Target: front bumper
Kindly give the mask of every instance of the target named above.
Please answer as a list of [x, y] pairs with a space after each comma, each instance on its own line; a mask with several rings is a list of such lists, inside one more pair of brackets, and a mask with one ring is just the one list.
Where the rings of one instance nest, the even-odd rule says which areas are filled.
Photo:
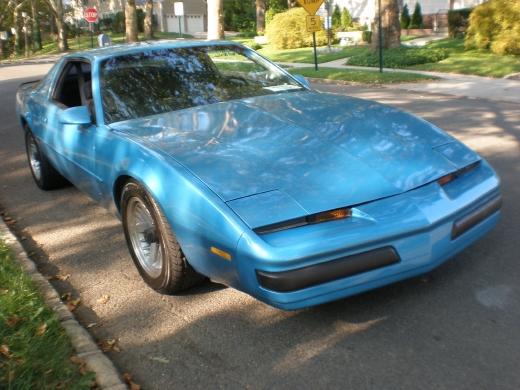
[[285, 309], [296, 309], [319, 304], [349, 296], [427, 272], [436, 267], [481, 237], [494, 227], [498, 221], [500, 213], [499, 179], [487, 163], [483, 161], [477, 169], [442, 187], [436, 182], [399, 195], [355, 207], [352, 218], [303, 227], [267, 234], [260, 237], [253, 234], [243, 236], [237, 247], [237, 266], [241, 289], [273, 306]]

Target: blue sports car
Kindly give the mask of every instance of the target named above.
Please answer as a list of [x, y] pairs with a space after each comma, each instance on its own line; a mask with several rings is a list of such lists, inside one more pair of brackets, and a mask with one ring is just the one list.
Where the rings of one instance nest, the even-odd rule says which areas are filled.
[[293, 76], [247, 47], [228, 42], [197, 42], [181, 41], [114, 46], [64, 56], [41, 81], [23, 84], [17, 95], [17, 113], [24, 131], [29, 164], [36, 184], [46, 191], [70, 182], [121, 217], [131, 257], [143, 278], [153, 289], [165, 293], [176, 293], [207, 278], [237, 288], [269, 304], [284, 309], [295, 309], [328, 302], [427, 272], [461, 251], [493, 228], [499, 219], [501, 200], [498, 177], [488, 163], [469, 148], [430, 123], [409, 114], [375, 102], [313, 91], [303, 77]]

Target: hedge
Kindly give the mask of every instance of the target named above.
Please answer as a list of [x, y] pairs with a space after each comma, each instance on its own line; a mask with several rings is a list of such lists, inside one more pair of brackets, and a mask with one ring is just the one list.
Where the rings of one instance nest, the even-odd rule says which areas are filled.
[[[448, 51], [444, 49], [422, 48], [410, 48], [400, 47], [402, 48], [388, 49], [383, 50], [383, 63], [385, 67], [398, 68], [427, 63], [432, 63], [440, 61], [448, 57]], [[348, 65], [367, 66], [379, 66], [379, 58], [377, 52], [368, 51], [364, 53], [350, 57], [348, 61]]]

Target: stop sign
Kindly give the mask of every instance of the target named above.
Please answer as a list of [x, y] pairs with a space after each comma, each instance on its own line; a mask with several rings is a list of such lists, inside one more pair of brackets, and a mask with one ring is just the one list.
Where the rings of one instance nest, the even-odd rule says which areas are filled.
[[86, 8], [84, 12], [84, 18], [87, 22], [92, 23], [93, 23], [97, 22], [98, 18], [98, 13], [96, 9], [97, 8]]

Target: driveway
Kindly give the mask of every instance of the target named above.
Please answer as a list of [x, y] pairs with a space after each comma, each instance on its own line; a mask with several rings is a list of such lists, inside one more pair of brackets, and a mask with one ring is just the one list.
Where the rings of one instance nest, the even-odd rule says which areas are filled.
[[492, 163], [503, 180], [503, 218], [499, 226], [485, 238], [430, 274], [344, 300], [301, 311], [285, 312], [272, 308], [238, 291], [215, 284], [209, 284], [177, 296], [162, 296], [149, 289], [141, 280], [127, 251], [119, 221], [72, 187], [52, 192], [42, 192], [34, 185], [26, 163], [22, 134], [14, 114], [14, 95], [22, 76], [46, 70], [47, 65], [30, 65], [31, 69], [24, 67], [0, 68], [0, 205], [16, 222], [16, 229], [45, 274], [70, 274], [68, 281], [55, 281], [59, 289], [81, 297], [82, 302], [75, 314], [98, 340], [116, 338], [122, 351], [108, 353], [122, 373], [127, 372], [145, 389], [184, 388], [286, 388], [424, 389], [520, 389], [520, 260], [520, 181], [520, 111], [517, 104], [404, 91], [396, 88], [366, 88], [318, 84], [316, 88], [380, 101], [420, 115], [440, 126], [478, 151]]

